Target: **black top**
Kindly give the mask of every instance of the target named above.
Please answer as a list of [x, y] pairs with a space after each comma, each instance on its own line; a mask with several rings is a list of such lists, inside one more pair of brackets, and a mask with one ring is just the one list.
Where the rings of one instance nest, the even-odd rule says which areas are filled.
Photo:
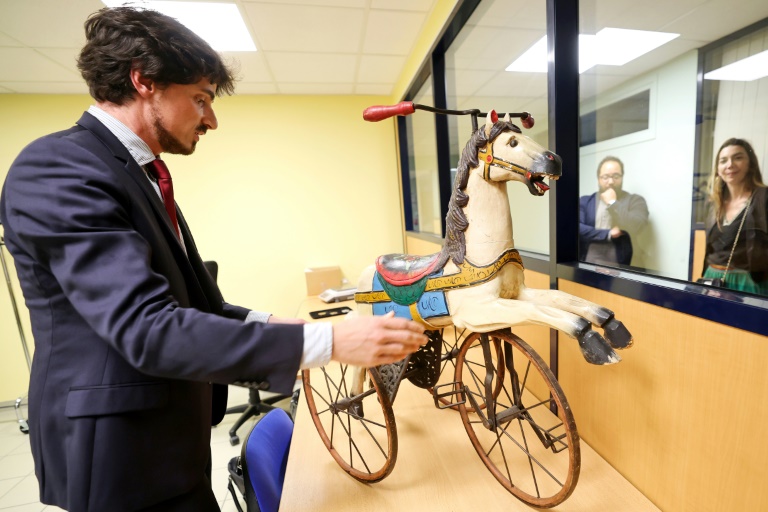
[[[743, 219], [744, 224], [738, 238], [731, 262], [730, 269], [739, 269], [746, 270], [752, 273], [768, 273], [768, 194], [766, 188], [762, 187], [755, 190], [753, 197], [748, 209], [743, 210], [729, 225], [717, 225], [713, 207], [709, 213], [706, 225], [706, 250], [705, 263], [722, 266], [726, 266], [736, 239], [736, 236]], [[746, 219], [742, 218], [747, 215]]]

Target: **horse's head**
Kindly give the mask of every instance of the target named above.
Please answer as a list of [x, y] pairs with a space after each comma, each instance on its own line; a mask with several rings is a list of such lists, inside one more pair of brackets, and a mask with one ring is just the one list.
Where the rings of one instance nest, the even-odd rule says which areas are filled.
[[478, 155], [480, 165], [477, 172], [482, 172], [484, 180], [497, 182], [518, 181], [525, 184], [533, 195], [542, 196], [549, 188], [543, 181], [549, 179], [557, 180], [562, 174], [562, 160], [557, 154], [547, 150], [527, 136], [523, 135], [520, 129], [509, 121], [508, 115], [500, 122], [495, 111], [489, 111], [484, 128], [487, 143], [479, 148]]

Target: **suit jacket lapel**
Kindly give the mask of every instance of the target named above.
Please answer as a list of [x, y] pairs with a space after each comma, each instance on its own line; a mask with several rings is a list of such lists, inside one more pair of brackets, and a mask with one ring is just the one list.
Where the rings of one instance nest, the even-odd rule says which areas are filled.
[[[146, 199], [151, 205], [158, 220], [163, 226], [167, 241], [177, 254], [176, 261], [185, 276], [187, 284], [188, 293], [196, 295], [198, 299], [195, 304], [201, 307], [200, 300], [208, 304], [208, 309], [212, 311], [216, 308], [221, 309], [221, 297], [214, 283], [215, 293], [211, 294], [210, 286], [205, 286], [201, 281], [208, 275], [206, 271], [200, 274], [200, 267], [205, 270], [188, 228], [178, 207], [177, 212], [180, 223], [180, 229], [185, 241], [186, 253], [176, 235], [163, 203], [144, 172], [124, 145], [100, 121], [86, 111], [80, 119], [77, 124], [93, 133], [113, 155], [115, 162], [109, 164], [119, 172], [125, 172], [138, 186], [142, 191]], [[199, 269], [195, 264], [196, 260], [200, 262]]]
[[141, 188], [167, 232], [173, 236], [168, 238], [173, 238], [181, 250], [181, 246], [175, 236], [175, 231], [168, 216], [161, 198], [152, 186], [143, 169], [138, 164], [124, 145], [96, 118], [85, 112], [77, 124], [92, 132], [110, 151], [116, 159], [122, 163], [125, 171]]

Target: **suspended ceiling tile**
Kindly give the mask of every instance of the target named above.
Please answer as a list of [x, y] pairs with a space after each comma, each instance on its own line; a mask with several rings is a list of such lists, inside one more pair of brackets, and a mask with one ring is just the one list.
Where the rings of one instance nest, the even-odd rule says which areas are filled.
[[247, 82], [269, 82], [273, 81], [272, 73], [267, 63], [264, 52], [256, 51], [258, 52], [225, 52], [222, 54], [227, 62], [233, 64], [238, 81]]
[[281, 94], [304, 95], [349, 95], [353, 93], [353, 83], [339, 84], [315, 83], [280, 83], [278, 87]]
[[323, 54], [293, 53], [272, 53], [266, 56], [270, 66], [278, 83], [354, 83], [355, 70], [357, 58], [355, 55]]
[[433, 0], [371, 0], [371, 9], [399, 10], [425, 12], [425, 13], [429, 11], [436, 2]]
[[83, 81], [77, 82], [35, 81], [33, 82], [4, 82], [0, 81], [0, 85], [10, 90], [15, 93], [24, 94], [80, 94], [89, 95], [88, 88]]
[[391, 11], [370, 11], [368, 16], [363, 47], [363, 53], [368, 54], [407, 55], [412, 49], [425, 19], [423, 14], [418, 13]]
[[80, 49], [72, 48], [38, 48], [36, 51], [70, 71], [75, 76], [80, 78], [81, 74], [77, 67], [77, 58], [79, 57]]
[[447, 90], [449, 95], [466, 96], [470, 96], [487, 83], [497, 74], [497, 71], [474, 71], [471, 73], [463, 73], [458, 75], [451, 73], [447, 81]]
[[469, 36], [458, 44], [452, 45], [446, 56], [446, 68], [452, 68], [460, 70], [503, 70], [544, 36], [544, 31], [532, 30], [528, 31], [493, 28], [484, 28], [482, 29], [474, 29]]
[[267, 95], [268, 94], [277, 94], [278, 90], [276, 84], [272, 82], [266, 83], [244, 82], [238, 82], [236, 85], [235, 94], [238, 95], [261, 94]]
[[266, 51], [305, 51], [315, 53], [356, 53], [359, 49], [365, 13], [364, 9], [356, 9], [273, 4], [244, 4], [245, 8], [262, 49]]
[[593, 34], [606, 27], [645, 30], [665, 31], [663, 26], [669, 22], [696, 10], [709, 0], [676, 0], [672, 2], [665, 0], [649, 0], [642, 2], [637, 2], [633, 0], [620, 0], [611, 2], [599, 2], [587, 10], [581, 9], [581, 32]]
[[470, 19], [471, 24], [483, 27], [496, 27], [546, 30], [546, 10], [544, 2], [532, 2], [520, 0], [510, 1], [504, 2], [481, 2]]
[[357, 83], [393, 83], [397, 80], [405, 62], [405, 57], [397, 56], [363, 55], [360, 59], [359, 69], [357, 75]]
[[385, 95], [387, 96], [391, 94], [393, 86], [392, 84], [357, 84], [354, 89], [354, 93], [358, 95]]
[[0, 66], [0, 81], [29, 82], [43, 82], [50, 81], [59, 82], [78, 81], [78, 75], [49, 59], [32, 49], [26, 48], [6, 48], [0, 48], [0, 61], [4, 65]]
[[547, 93], [547, 77], [546, 73], [527, 73], [507, 72], [505, 71], [496, 75], [493, 80], [488, 82], [475, 93], [476, 96], [495, 96], [534, 97], [539, 96], [546, 97]]
[[20, 47], [24, 45], [13, 38], [9, 36], [3, 32], [0, 32], [0, 47]]
[[241, 4], [270, 4], [293, 5], [305, 6], [338, 7], [363, 8], [367, 7], [369, 0], [265, 0], [241, 0]]
[[707, 2], [696, 10], [674, 19], [664, 26], [664, 31], [680, 33], [686, 38], [711, 42], [723, 37], [753, 23], [757, 20], [768, 17], [768, 2], [760, 0], [738, 5], [738, 9], [734, 8], [731, 2]]
[[84, 23], [88, 16], [105, 5], [98, 0], [10, 0], [2, 2], [2, 15], [0, 15], [0, 30], [25, 45], [31, 47], [80, 47], [85, 43]]

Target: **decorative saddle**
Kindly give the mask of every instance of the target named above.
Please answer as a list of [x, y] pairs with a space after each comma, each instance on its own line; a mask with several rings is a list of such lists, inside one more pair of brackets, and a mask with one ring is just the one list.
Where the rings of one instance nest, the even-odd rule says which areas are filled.
[[417, 256], [405, 254], [391, 254], [380, 256], [376, 262], [376, 269], [380, 276], [391, 285], [398, 286], [411, 285], [430, 274], [434, 271], [437, 264], [440, 253], [436, 253], [428, 256]]

